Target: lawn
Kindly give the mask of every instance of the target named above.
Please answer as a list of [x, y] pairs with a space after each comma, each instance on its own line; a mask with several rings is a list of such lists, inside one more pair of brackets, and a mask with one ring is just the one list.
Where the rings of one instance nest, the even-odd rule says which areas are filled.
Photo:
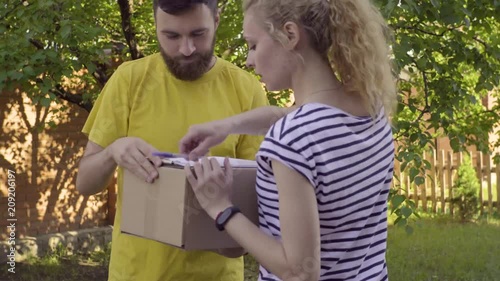
[[[389, 280], [398, 281], [500, 281], [500, 220], [492, 220], [463, 224], [455, 222], [445, 217], [425, 217], [417, 222], [413, 235], [407, 235], [404, 229], [392, 226], [389, 227], [388, 249], [387, 258], [389, 273]], [[82, 280], [105, 281], [107, 277], [106, 271], [109, 258], [109, 249], [88, 255], [67, 256], [62, 248], [53, 254], [39, 259], [31, 259], [27, 262], [16, 264], [16, 274], [8, 274], [6, 264], [0, 265], [0, 280], [29, 281], [33, 280], [56, 281], [71, 281]], [[258, 272], [257, 263], [250, 257], [246, 257], [245, 276], [245, 281], [257, 280]]]
[[389, 274], [389, 280], [420, 281], [496, 281], [500, 280], [500, 221], [494, 221], [464, 224], [453, 222], [447, 218], [427, 218], [420, 220], [412, 235], [407, 235], [403, 228], [391, 227], [389, 231], [387, 259]]

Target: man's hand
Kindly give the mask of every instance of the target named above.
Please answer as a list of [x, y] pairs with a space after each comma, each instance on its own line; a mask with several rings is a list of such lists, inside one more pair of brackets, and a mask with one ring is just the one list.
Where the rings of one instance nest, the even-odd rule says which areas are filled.
[[211, 147], [215, 146], [223, 142], [229, 134], [230, 125], [222, 120], [210, 122], [191, 126], [188, 131], [188, 133], [179, 141], [179, 150], [181, 154], [187, 155], [188, 160], [192, 160], [194, 161], [206, 155]]
[[237, 258], [242, 256], [246, 254], [248, 252], [243, 248], [223, 248], [221, 249], [217, 249], [213, 251], [217, 253], [217, 254], [230, 258]]
[[118, 165], [128, 170], [140, 178], [151, 184], [158, 176], [157, 167], [161, 166], [162, 162], [160, 158], [152, 155], [153, 152], [158, 150], [140, 138], [132, 137], [125, 137], [117, 140], [110, 145], [107, 150], [110, 155]]

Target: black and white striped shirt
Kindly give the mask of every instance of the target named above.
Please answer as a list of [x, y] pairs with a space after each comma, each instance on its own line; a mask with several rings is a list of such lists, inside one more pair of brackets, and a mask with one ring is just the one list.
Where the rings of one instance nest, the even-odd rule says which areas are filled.
[[[260, 222], [260, 228], [277, 239], [281, 240], [277, 189], [270, 159], [278, 161], [303, 175], [315, 189], [317, 200], [321, 231], [321, 280], [387, 280], [387, 272], [385, 259], [387, 231], [387, 198], [393, 174], [394, 152], [394, 143], [390, 126], [382, 111], [374, 120], [370, 117], [355, 117], [333, 107], [317, 103], [310, 103], [300, 107], [275, 123], [268, 132], [261, 146], [256, 158], [258, 166], [257, 177], [257, 188]], [[261, 266], [258, 280], [280, 280], [276, 276]]]

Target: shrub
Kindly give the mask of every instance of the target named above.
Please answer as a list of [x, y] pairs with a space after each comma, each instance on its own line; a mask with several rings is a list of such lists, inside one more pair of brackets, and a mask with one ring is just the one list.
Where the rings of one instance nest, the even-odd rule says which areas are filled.
[[465, 155], [464, 160], [460, 166], [458, 170], [458, 178], [456, 182], [453, 187], [452, 202], [454, 204], [454, 208], [458, 208], [458, 214], [463, 222], [471, 220], [478, 212], [479, 202], [478, 195], [480, 191], [480, 184], [475, 171], [471, 163], [470, 155]]

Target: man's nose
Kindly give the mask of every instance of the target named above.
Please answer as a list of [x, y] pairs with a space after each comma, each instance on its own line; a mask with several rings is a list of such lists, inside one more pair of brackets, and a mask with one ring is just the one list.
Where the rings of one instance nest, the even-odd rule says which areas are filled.
[[180, 48], [180, 53], [181, 53], [185, 56], [189, 56], [194, 53], [194, 52], [196, 48], [195, 48], [193, 40], [191, 38], [187, 38], [182, 40]]

